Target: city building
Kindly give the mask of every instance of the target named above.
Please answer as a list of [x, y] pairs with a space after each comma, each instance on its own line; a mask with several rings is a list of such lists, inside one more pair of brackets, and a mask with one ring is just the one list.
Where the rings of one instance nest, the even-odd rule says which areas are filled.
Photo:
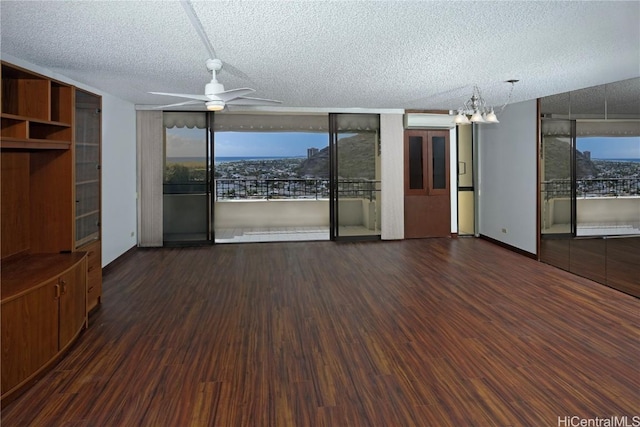
[[307, 157], [310, 158], [314, 156], [318, 153], [319, 149], [314, 147], [307, 149]]

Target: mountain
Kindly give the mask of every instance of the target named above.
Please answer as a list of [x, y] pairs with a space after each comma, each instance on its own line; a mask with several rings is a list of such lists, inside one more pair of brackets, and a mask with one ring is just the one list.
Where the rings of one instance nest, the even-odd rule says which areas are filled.
[[[364, 133], [348, 137], [340, 138], [338, 142], [338, 165], [340, 178], [354, 178], [375, 179], [375, 158], [377, 146], [375, 134], [368, 134]], [[303, 161], [298, 170], [299, 176], [308, 176], [322, 178], [329, 178], [329, 148], [325, 147], [313, 156]]]
[[315, 155], [302, 161], [297, 170], [298, 176], [302, 177], [329, 178], [329, 148], [325, 147], [317, 152]]

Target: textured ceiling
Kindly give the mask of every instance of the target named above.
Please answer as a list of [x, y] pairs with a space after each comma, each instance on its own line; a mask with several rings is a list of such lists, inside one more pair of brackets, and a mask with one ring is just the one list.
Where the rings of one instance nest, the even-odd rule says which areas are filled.
[[[225, 88], [255, 87], [255, 96], [282, 100], [284, 107], [455, 109], [470, 96], [473, 85], [477, 83], [489, 104], [504, 104], [510, 86], [503, 81], [518, 78], [512, 101], [520, 101], [640, 76], [640, 1], [626, 2], [488, 1], [484, 2], [310, 1], [192, 1], [193, 6], [219, 58], [229, 65], [218, 75]], [[152, 91], [202, 94], [210, 77], [204, 64], [209, 56], [179, 1], [4, 1], [0, 1], [1, 53], [38, 65], [137, 104], [165, 104], [181, 100], [146, 93]]]

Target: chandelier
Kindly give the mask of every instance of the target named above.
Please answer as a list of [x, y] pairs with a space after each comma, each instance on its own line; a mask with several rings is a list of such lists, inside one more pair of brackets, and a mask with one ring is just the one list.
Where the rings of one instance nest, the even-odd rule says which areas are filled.
[[[474, 85], [473, 92], [471, 98], [465, 102], [463, 106], [457, 109], [457, 113], [454, 118], [454, 123], [458, 124], [481, 123], [499, 123], [498, 119], [493, 106], [489, 106], [484, 99], [477, 85]], [[507, 100], [501, 108], [499, 112], [502, 113], [510, 101], [514, 86], [518, 80], [509, 80], [505, 82], [512, 84], [511, 85]]]

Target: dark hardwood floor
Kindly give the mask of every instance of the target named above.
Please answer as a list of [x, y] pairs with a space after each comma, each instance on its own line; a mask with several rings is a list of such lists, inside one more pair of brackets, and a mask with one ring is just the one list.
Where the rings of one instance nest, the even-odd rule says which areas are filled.
[[28, 391], [2, 410], [2, 426], [473, 426], [558, 426], [558, 417], [573, 416], [584, 418], [640, 415], [640, 300], [610, 288], [525, 257], [480, 239], [463, 238], [361, 243], [302, 242], [229, 245], [209, 247], [134, 250], [105, 273], [103, 304], [70, 354]]

